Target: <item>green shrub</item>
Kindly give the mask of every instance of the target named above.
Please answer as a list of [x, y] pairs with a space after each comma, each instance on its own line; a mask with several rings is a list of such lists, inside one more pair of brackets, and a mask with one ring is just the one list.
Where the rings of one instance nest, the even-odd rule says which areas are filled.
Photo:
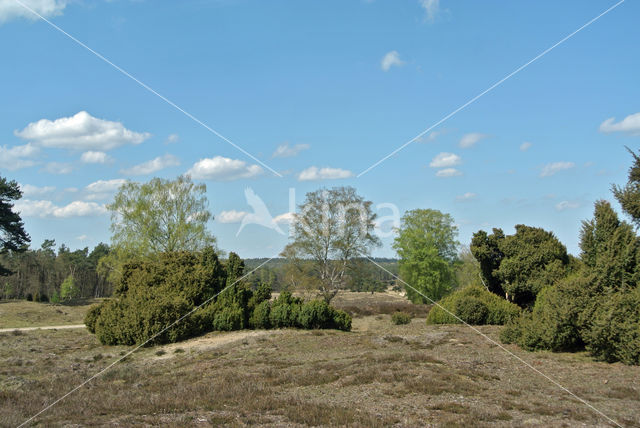
[[297, 315], [299, 311], [299, 305], [293, 304], [282, 303], [278, 304], [272, 304], [269, 317], [271, 324], [273, 328], [278, 328], [297, 327]]
[[580, 349], [584, 346], [583, 336], [589, 327], [594, 299], [594, 293], [591, 277], [575, 275], [564, 279], [554, 286], [544, 288], [538, 295], [531, 313], [522, 314], [519, 318], [512, 320], [501, 333], [501, 339], [507, 343], [515, 343], [528, 350], [570, 351]]
[[392, 323], [396, 325], [401, 325], [408, 324], [411, 322], [412, 316], [409, 314], [405, 312], [396, 312], [392, 314], [391, 319]]
[[32, 294], [31, 293], [27, 293], [26, 297], [26, 301], [33, 301], [34, 299]]
[[[426, 320], [427, 324], [454, 324], [461, 323], [461, 320], [470, 324], [479, 324], [502, 325], [519, 315], [521, 310], [518, 306], [492, 293], [481, 287], [473, 286], [470, 286], [457, 290], [437, 303], [441, 306], [436, 305], [430, 310]], [[471, 303], [462, 303], [465, 301], [471, 301]]]
[[308, 329], [330, 328], [333, 318], [331, 308], [324, 300], [311, 300], [301, 305], [298, 315], [298, 324], [301, 328]]
[[223, 331], [241, 330], [244, 326], [244, 313], [241, 307], [236, 303], [218, 310], [216, 313], [213, 320], [213, 326], [214, 330]]
[[471, 297], [467, 299], [461, 299], [456, 302], [455, 309], [456, 314], [464, 323], [475, 325], [482, 325], [486, 324], [489, 314], [489, 310], [487, 306], [484, 302], [477, 298]]
[[600, 360], [611, 362], [620, 361], [626, 364], [640, 365], [640, 288], [636, 288], [630, 291], [626, 290], [603, 296], [589, 332], [586, 334], [587, 348], [593, 356]]
[[95, 330], [96, 322], [100, 314], [101, 309], [103, 305], [102, 303], [100, 304], [92, 305], [89, 309], [85, 315], [84, 322], [86, 326], [90, 333], [95, 334]]
[[333, 324], [331, 328], [344, 331], [350, 331], [352, 326], [352, 318], [346, 311], [339, 310], [332, 308], [332, 314]]
[[249, 321], [251, 327], [257, 329], [267, 329], [271, 328], [270, 318], [270, 314], [271, 306], [269, 301], [261, 301], [254, 309]]

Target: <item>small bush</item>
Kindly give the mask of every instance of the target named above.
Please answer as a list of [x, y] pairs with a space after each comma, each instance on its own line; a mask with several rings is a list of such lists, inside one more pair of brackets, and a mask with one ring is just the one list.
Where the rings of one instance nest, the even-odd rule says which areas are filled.
[[268, 329], [271, 327], [270, 318], [270, 313], [271, 307], [269, 301], [264, 301], [256, 306], [251, 316], [249, 321], [252, 328], [257, 329]]
[[394, 325], [401, 325], [408, 324], [410, 323], [412, 318], [410, 314], [403, 312], [397, 312], [393, 314], [392, 313], [391, 320]]
[[[436, 305], [430, 310], [427, 316], [426, 324], [456, 324], [461, 323], [460, 319], [470, 324], [478, 324], [503, 325], [508, 321], [519, 316], [521, 309], [516, 305], [488, 291], [481, 287], [473, 286], [470, 286], [457, 290], [437, 303], [441, 306]], [[465, 301], [471, 301], [471, 303], [461, 303]]]
[[26, 297], [26, 301], [33, 301], [34, 299], [32, 294], [31, 293], [27, 293]]
[[244, 327], [243, 323], [244, 315], [242, 309], [238, 304], [232, 304], [216, 312], [213, 322], [213, 326], [214, 330], [223, 331], [228, 331], [239, 330]]
[[85, 315], [84, 322], [86, 326], [90, 333], [95, 334], [95, 328], [96, 322], [100, 314], [100, 309], [101, 311], [102, 304], [98, 304], [96, 305], [92, 305], [89, 309]]
[[301, 328], [308, 329], [329, 328], [333, 320], [331, 308], [324, 300], [312, 300], [305, 303], [300, 307], [298, 314], [298, 323]]
[[332, 328], [339, 330], [346, 331], [350, 331], [352, 326], [352, 317], [347, 313], [341, 310], [333, 309], [332, 313], [333, 323]]
[[465, 323], [475, 325], [486, 325], [489, 314], [489, 310], [486, 304], [479, 299], [471, 297], [467, 299], [461, 299], [456, 302], [455, 312]]

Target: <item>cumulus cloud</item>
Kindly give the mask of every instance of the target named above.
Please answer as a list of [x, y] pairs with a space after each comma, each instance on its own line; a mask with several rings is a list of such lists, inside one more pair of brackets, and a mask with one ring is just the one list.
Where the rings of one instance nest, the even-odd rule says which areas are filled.
[[165, 141], [165, 144], [170, 144], [177, 143], [180, 139], [179, 135], [174, 133], [175, 134], [170, 134]]
[[254, 177], [263, 173], [263, 169], [257, 165], [248, 165], [245, 161], [227, 158], [221, 156], [217, 156], [212, 158], [204, 158], [194, 164], [187, 172], [192, 178], [204, 180], [227, 181]]
[[35, 165], [35, 162], [31, 158], [39, 154], [39, 149], [30, 143], [29, 143], [24, 145], [10, 147], [4, 146], [0, 146], [0, 168], [10, 170], [11, 171]]
[[55, 191], [56, 187], [52, 186], [46, 186], [40, 187], [28, 184], [20, 184], [20, 188], [23, 194], [23, 197], [28, 198], [28, 197], [45, 195]]
[[556, 162], [548, 164], [543, 167], [541, 172], [540, 177], [548, 177], [552, 176], [561, 171], [571, 169], [575, 167], [575, 163], [571, 162]]
[[126, 129], [122, 123], [95, 118], [85, 111], [81, 111], [73, 116], [60, 118], [52, 121], [47, 119], [43, 119], [29, 124], [21, 131], [14, 131], [15, 135], [23, 139], [31, 141], [44, 147], [81, 150], [107, 151], [128, 144], [140, 144], [152, 135], [148, 133], [139, 133]]
[[99, 180], [89, 184], [85, 188], [86, 191], [90, 193], [112, 193], [118, 190], [128, 180], [122, 179], [113, 179], [109, 180]]
[[27, 7], [24, 7], [17, 2], [12, 0], [2, 0], [0, 3], [0, 23], [8, 21], [12, 19], [21, 18], [25, 18], [34, 20], [39, 18], [33, 11], [45, 18], [61, 15], [68, 2], [67, 0], [20, 0]]
[[443, 152], [435, 156], [433, 160], [430, 162], [429, 166], [433, 168], [439, 168], [452, 167], [460, 164], [461, 160], [460, 156], [452, 153]]
[[488, 135], [480, 133], [470, 133], [463, 135], [459, 143], [459, 146], [463, 148], [468, 148], [473, 146], [479, 141], [482, 139], [486, 138]]
[[127, 175], [147, 175], [159, 171], [168, 167], [181, 165], [179, 159], [175, 156], [169, 154], [165, 154], [164, 156], [157, 157], [153, 159], [134, 166], [130, 168], [121, 170], [121, 173]]
[[351, 171], [343, 169], [337, 168], [323, 167], [325, 168], [320, 168], [313, 166], [302, 171], [298, 176], [298, 181], [310, 181], [330, 179], [343, 179], [351, 177], [354, 175]]
[[627, 133], [631, 135], [640, 135], [640, 112], [633, 114], [629, 115], [619, 122], [615, 123], [615, 119], [614, 117], [607, 119], [601, 124], [599, 128], [600, 132], [606, 133], [621, 132]]
[[272, 158], [280, 158], [293, 157], [298, 155], [301, 151], [310, 149], [310, 144], [296, 144], [291, 147], [287, 141], [277, 147], [276, 151], [272, 154]]
[[273, 218], [273, 221], [277, 224], [291, 224], [295, 222], [295, 213], [291, 212], [287, 212], [287, 213], [280, 214]]
[[562, 201], [557, 204], [556, 205], [556, 210], [561, 211], [567, 210], [570, 209], [575, 209], [581, 207], [580, 203], [576, 202], [568, 201]]
[[400, 59], [399, 53], [394, 50], [389, 52], [382, 58], [381, 63], [381, 67], [384, 72], [389, 71], [391, 67], [396, 66], [402, 66], [406, 63]]
[[445, 178], [457, 176], [461, 176], [462, 172], [454, 168], [444, 168], [446, 169], [439, 170], [436, 174], [437, 177]]
[[81, 156], [81, 162], [89, 164], [105, 164], [111, 161], [113, 159], [104, 152], [100, 151], [86, 151]]
[[73, 169], [72, 165], [68, 163], [52, 162], [48, 162], [41, 170], [51, 174], [62, 175], [72, 173]]
[[22, 216], [26, 217], [55, 218], [66, 218], [84, 216], [95, 216], [105, 214], [107, 211], [104, 205], [100, 205], [94, 202], [74, 201], [64, 206], [58, 206], [49, 200], [33, 200], [25, 199], [16, 201], [15, 206], [16, 211]]
[[420, 4], [426, 13], [426, 21], [433, 22], [437, 16], [439, 12], [439, 0], [420, 0]]
[[240, 223], [242, 220], [248, 213], [244, 211], [228, 210], [230, 211], [223, 211], [218, 215], [216, 216], [216, 220], [221, 223], [229, 224], [232, 223]]
[[467, 192], [467, 193], [457, 196], [456, 199], [458, 201], [466, 201], [474, 199], [477, 197], [477, 194], [471, 192]]
[[523, 142], [520, 146], [520, 150], [523, 151], [527, 151], [530, 147], [531, 149], [532, 143], [528, 142]]

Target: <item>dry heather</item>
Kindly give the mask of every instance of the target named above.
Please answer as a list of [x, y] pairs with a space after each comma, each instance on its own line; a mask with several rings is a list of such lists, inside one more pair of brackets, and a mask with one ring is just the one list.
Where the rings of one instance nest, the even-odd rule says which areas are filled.
[[[35, 422], [39, 426], [84, 425], [240, 426], [249, 425], [290, 426], [485, 426], [541, 426], [612, 425], [607, 420], [465, 326], [426, 326], [424, 320], [416, 318], [409, 325], [393, 326], [388, 315], [373, 315], [355, 318], [353, 332], [288, 330], [223, 333], [214, 333], [187, 342], [140, 350], [42, 415]], [[84, 330], [31, 331], [16, 335], [4, 332], [0, 337], [0, 425], [14, 427], [55, 399], [125, 353], [130, 348], [102, 346]], [[584, 354], [527, 353], [509, 345], [508, 349], [557, 381], [624, 426], [640, 426], [640, 368], [593, 362]], [[481, 327], [481, 331], [496, 340], [498, 327]]]

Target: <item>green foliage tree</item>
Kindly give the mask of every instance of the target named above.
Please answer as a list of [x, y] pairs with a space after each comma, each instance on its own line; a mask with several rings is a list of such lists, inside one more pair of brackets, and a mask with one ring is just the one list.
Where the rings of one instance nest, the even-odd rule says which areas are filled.
[[80, 290], [76, 285], [73, 275], [69, 275], [62, 283], [60, 289], [60, 298], [63, 300], [69, 300], [77, 298], [80, 294]]
[[459, 253], [458, 259], [455, 265], [456, 286], [459, 287], [473, 286], [482, 287], [484, 286], [480, 265], [471, 252], [469, 247], [464, 246]]
[[101, 271], [111, 273], [111, 279], [116, 281], [122, 264], [133, 257], [152, 257], [163, 252], [190, 251], [198, 251], [215, 244], [215, 239], [207, 229], [207, 222], [213, 218], [209, 211], [205, 184], [194, 184], [188, 176], [180, 176], [174, 180], [155, 178], [146, 183], [127, 182], [123, 184], [107, 208], [111, 211], [112, 249], [110, 256], [101, 261]]
[[380, 245], [380, 241], [373, 233], [376, 215], [372, 211], [372, 202], [364, 200], [353, 187], [337, 187], [330, 189], [322, 189], [307, 193], [305, 201], [300, 207], [293, 226], [292, 242], [287, 245], [282, 254], [292, 266], [291, 277], [300, 282], [317, 287], [321, 295], [328, 304], [340, 289], [347, 287], [349, 270], [357, 259], [370, 254], [372, 248]]
[[493, 235], [488, 235], [482, 230], [473, 235], [471, 250], [480, 264], [484, 280], [489, 290], [502, 295], [521, 306], [529, 306], [533, 304], [539, 291], [561, 279], [567, 274], [569, 263], [569, 257], [565, 247], [552, 233], [543, 229], [524, 225], [515, 225], [516, 234], [505, 236], [501, 229], [494, 229]]
[[612, 185], [612, 192], [620, 204], [624, 212], [628, 214], [636, 225], [636, 226], [640, 226], [640, 157], [630, 149], [627, 146], [627, 150], [632, 156], [634, 161], [629, 170], [628, 180], [625, 186]]
[[[13, 210], [14, 206], [12, 202], [18, 200], [22, 197], [22, 193], [17, 182], [13, 180], [9, 182], [5, 177], [0, 177], [0, 255], [10, 252], [20, 252], [25, 251], [30, 241], [30, 236], [24, 231], [24, 224], [19, 215]], [[0, 276], [8, 276], [13, 272], [0, 264]]]
[[393, 247], [397, 252], [400, 258], [399, 265], [399, 272], [402, 279], [412, 287], [406, 287], [407, 296], [413, 303], [430, 303], [439, 299], [450, 291], [455, 283], [455, 272], [454, 267], [457, 260], [457, 255], [456, 251], [459, 244], [456, 239], [458, 231], [451, 216], [436, 210], [426, 209], [418, 209], [407, 212], [402, 218], [398, 234], [394, 241]]

